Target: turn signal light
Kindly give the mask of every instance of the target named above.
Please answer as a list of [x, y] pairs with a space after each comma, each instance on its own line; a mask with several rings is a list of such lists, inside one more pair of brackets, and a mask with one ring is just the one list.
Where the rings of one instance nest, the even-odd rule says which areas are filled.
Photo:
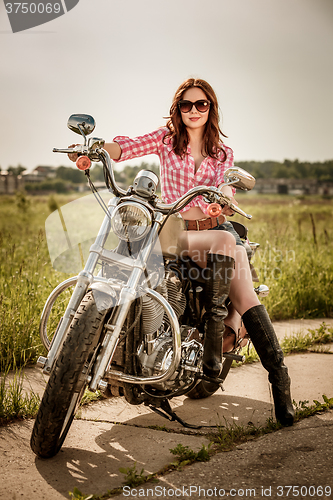
[[212, 203], [208, 206], [207, 213], [210, 217], [215, 217], [215, 218], [220, 216], [222, 212], [222, 206], [217, 203]]
[[77, 161], [76, 159], [76, 164], [77, 168], [83, 171], [89, 169], [91, 165], [91, 161], [89, 158], [89, 157], [83, 155], [83, 156], [78, 157]]

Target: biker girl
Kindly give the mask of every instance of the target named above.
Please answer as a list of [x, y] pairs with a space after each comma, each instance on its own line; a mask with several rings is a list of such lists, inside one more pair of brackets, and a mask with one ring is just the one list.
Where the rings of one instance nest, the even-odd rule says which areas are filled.
[[[252, 276], [246, 251], [232, 225], [226, 221], [225, 215], [232, 215], [230, 208], [224, 208], [220, 217], [210, 217], [207, 212], [208, 205], [200, 195], [184, 208], [181, 214], [187, 227], [187, 243], [186, 254], [203, 269], [206, 281], [205, 290], [205, 335], [203, 365], [204, 373], [210, 377], [218, 377], [222, 367], [222, 347], [224, 327], [224, 320], [228, 313], [225, 303], [228, 296], [241, 316], [247, 331], [264, 367], [268, 371], [274, 400], [276, 418], [282, 425], [292, 425], [294, 420], [294, 411], [291, 400], [288, 370], [283, 361], [283, 354], [266, 309], [260, 302], [253, 288]], [[234, 192], [230, 186], [223, 186], [223, 175], [226, 169], [233, 165], [233, 151], [222, 142], [224, 135], [219, 126], [219, 117], [217, 97], [211, 86], [204, 80], [190, 78], [181, 84], [175, 94], [170, 110], [170, 115], [166, 126], [158, 129], [153, 132], [133, 139], [123, 136], [116, 136], [112, 142], [105, 144], [104, 148], [115, 161], [122, 161], [151, 154], [158, 154], [160, 161], [160, 177], [163, 202], [171, 203], [197, 185], [216, 186], [233, 200]], [[70, 159], [76, 162], [77, 154], [69, 154]]]

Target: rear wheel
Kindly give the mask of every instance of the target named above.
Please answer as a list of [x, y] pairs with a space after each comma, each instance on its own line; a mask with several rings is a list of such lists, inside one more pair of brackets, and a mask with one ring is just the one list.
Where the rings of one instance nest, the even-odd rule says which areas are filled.
[[87, 385], [86, 381], [89, 368], [89, 362], [98, 343], [104, 320], [107, 310], [98, 311], [93, 294], [89, 292], [83, 299], [74, 317], [67, 336], [50, 376], [35, 422], [30, 442], [32, 450], [40, 457], [47, 458], [54, 456], [60, 449], [68, 432]]
[[[185, 395], [191, 399], [201, 399], [206, 398], [212, 395], [219, 389], [220, 385], [216, 383], [200, 380], [196, 386]], [[221, 379], [224, 381], [228, 374], [231, 367], [232, 361], [231, 359], [223, 358], [223, 364], [221, 373], [219, 377]]]

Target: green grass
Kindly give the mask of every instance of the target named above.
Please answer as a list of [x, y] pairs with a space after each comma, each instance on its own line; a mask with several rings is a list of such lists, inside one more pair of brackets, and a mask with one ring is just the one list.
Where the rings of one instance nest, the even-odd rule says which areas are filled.
[[[44, 227], [45, 220], [50, 212], [47, 198], [33, 198], [19, 196], [15, 197], [0, 197], [0, 218], [0, 316], [1, 320], [0, 333], [0, 371], [34, 362], [39, 355], [45, 352], [39, 337], [39, 320], [45, 302], [52, 289], [67, 276], [58, 273], [51, 268], [45, 236]], [[56, 307], [62, 308], [60, 304]]]
[[333, 327], [329, 327], [324, 321], [318, 329], [308, 329], [308, 332], [306, 333], [299, 332], [293, 335], [287, 336], [282, 340], [281, 345], [284, 353], [289, 354], [299, 352], [304, 352], [310, 350], [315, 350], [325, 352], [325, 349], [318, 349], [318, 347], [323, 347], [328, 344], [333, 342]]
[[[257, 241], [262, 245], [255, 256], [254, 265], [258, 269], [260, 281], [270, 286], [270, 295], [262, 300], [273, 320], [279, 319], [332, 316], [333, 312], [333, 235], [332, 200], [311, 197], [303, 199], [287, 196], [267, 196], [240, 194], [238, 198], [240, 207], [254, 216], [250, 222], [239, 216], [235, 218], [249, 226], [249, 236], [252, 241]], [[47, 249], [44, 228], [45, 219], [56, 206], [72, 201], [75, 196], [61, 195], [33, 197], [20, 194], [16, 196], [1, 196], [0, 201], [0, 339], [0, 371], [35, 362], [38, 356], [45, 353], [39, 337], [39, 320], [45, 301], [54, 287], [69, 276], [55, 271], [51, 267]], [[54, 306], [55, 315], [50, 324], [51, 331], [56, 325], [70, 292], [61, 296]]]
[[[284, 355], [310, 351], [321, 352], [330, 352], [328, 344], [333, 343], [333, 327], [329, 327], [324, 321], [317, 329], [308, 329], [306, 333], [302, 332], [297, 332], [284, 337], [280, 342]], [[250, 347], [246, 346], [241, 349], [240, 354], [245, 357], [244, 364], [250, 364], [259, 361], [259, 357], [251, 343]], [[237, 362], [233, 361], [232, 367], [242, 366], [243, 362]]]
[[39, 395], [31, 391], [27, 394], [23, 389], [23, 371], [17, 370], [12, 380], [8, 381], [8, 373], [3, 373], [0, 377], [0, 426], [8, 423], [15, 419], [20, 419], [34, 417], [37, 413], [39, 407], [40, 401]]
[[260, 243], [261, 247], [256, 253], [253, 263], [258, 273], [260, 281], [271, 288], [268, 297], [262, 299], [273, 321], [292, 318], [333, 317], [333, 201], [317, 197], [305, 197], [301, 198], [286, 196], [269, 196], [246, 194], [241, 194], [237, 196], [241, 208], [254, 216], [251, 221], [236, 215], [235, 220], [244, 223], [249, 229], [249, 239]]

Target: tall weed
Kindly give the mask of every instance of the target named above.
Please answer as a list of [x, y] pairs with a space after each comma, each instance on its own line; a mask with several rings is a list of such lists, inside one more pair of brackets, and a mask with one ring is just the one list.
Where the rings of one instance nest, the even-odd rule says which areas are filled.
[[40, 402], [40, 397], [32, 391], [26, 393], [23, 389], [23, 374], [20, 370], [16, 370], [13, 380], [8, 381], [8, 371], [0, 375], [0, 425], [17, 418], [26, 418], [35, 416], [38, 410]]
[[333, 315], [333, 221], [332, 217], [333, 209], [333, 202], [316, 197], [300, 199], [288, 196], [264, 197], [260, 195], [247, 194], [238, 196], [240, 207], [253, 215], [253, 219], [249, 222], [238, 216], [234, 218], [249, 228], [249, 239], [258, 242], [261, 246], [255, 255], [253, 262], [259, 276], [260, 281], [270, 287], [270, 294], [261, 301], [266, 305], [272, 320], [279, 320], [293, 318], [329, 317]]
[[39, 322], [44, 303], [52, 289], [65, 278], [51, 269], [46, 243], [44, 229], [44, 222], [49, 213], [46, 199], [29, 199], [24, 202], [24, 195], [17, 197], [2, 197], [0, 209], [0, 350], [0, 371], [19, 366], [35, 361], [38, 355], [45, 352], [39, 337]]

